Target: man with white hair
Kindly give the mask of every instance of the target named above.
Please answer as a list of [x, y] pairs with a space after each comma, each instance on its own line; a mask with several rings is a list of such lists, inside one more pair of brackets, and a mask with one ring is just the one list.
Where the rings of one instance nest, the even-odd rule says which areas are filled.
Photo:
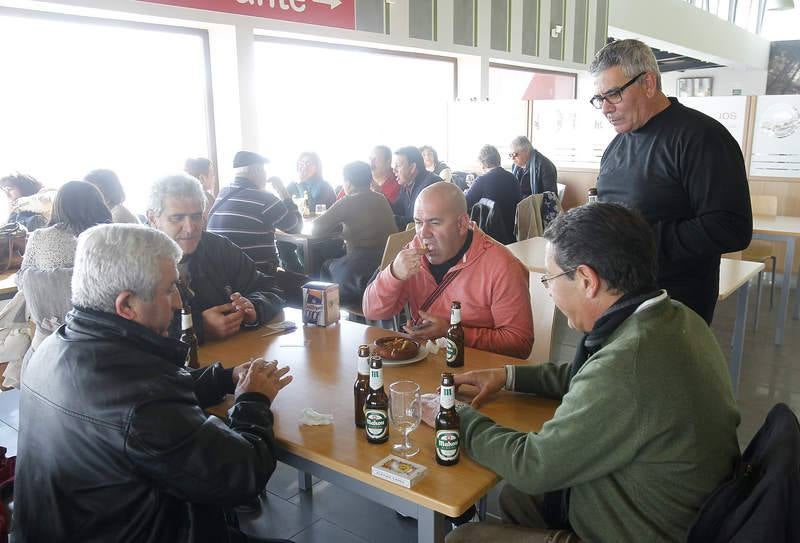
[[[18, 541], [230, 541], [229, 536], [245, 537], [227, 527], [224, 508], [249, 501], [264, 487], [276, 465], [271, 405], [279, 391], [291, 381], [287, 368], [259, 360], [226, 370], [218, 363], [195, 371], [184, 367], [188, 346], [167, 336], [174, 311], [182, 307], [177, 285], [181, 249], [165, 234], [145, 226], [116, 224], [93, 227], [79, 236], [72, 280], [72, 309], [64, 325], [41, 345], [28, 365], [20, 399], [21, 420], [15, 487], [15, 534]], [[228, 424], [205, 414], [202, 407], [219, 403], [227, 392], [236, 394]]]
[[[265, 165], [269, 161], [264, 157], [251, 151], [239, 151], [234, 158], [235, 178], [232, 184], [223, 188], [208, 215], [208, 231], [225, 237], [240, 247], [256, 264], [261, 272], [274, 276], [279, 263], [275, 240], [275, 229], [290, 233], [298, 233], [302, 228], [302, 217], [287, 190], [280, 179], [276, 177], [267, 179]], [[269, 181], [278, 197], [264, 189]]]
[[438, 182], [422, 190], [416, 200], [413, 217], [417, 235], [376, 278], [366, 289], [363, 299], [363, 312], [367, 319], [380, 320], [393, 318], [408, 302], [414, 320], [405, 330], [413, 337], [421, 339], [444, 337], [450, 324], [451, 302], [460, 301], [465, 346], [524, 359], [530, 354], [534, 339], [528, 270], [507, 249], [469, 221], [464, 193], [455, 184]]
[[[271, 292], [272, 280], [258, 271], [254, 262], [237, 246], [228, 239], [204, 230], [203, 212], [206, 199], [201, 185], [198, 180], [183, 172], [158, 179], [151, 188], [147, 213], [149, 224], [165, 233], [179, 245], [183, 252], [179, 267], [181, 283], [189, 297], [196, 333], [201, 344], [205, 339], [222, 339], [236, 334], [241, 328], [256, 327], [269, 321], [283, 308], [283, 300]], [[170, 330], [172, 337], [180, 335], [180, 319], [177, 311]]]
[[667, 290], [672, 298], [683, 302], [710, 324], [718, 297], [720, 254], [742, 250], [749, 244], [752, 234], [752, 215], [744, 160], [739, 145], [724, 126], [709, 116], [680, 104], [676, 98], [668, 98], [662, 91], [658, 65], [650, 47], [638, 40], [628, 39], [611, 42], [598, 52], [590, 68], [597, 94], [589, 100], [594, 107], [601, 110], [618, 134], [604, 152], [597, 181], [599, 202], [622, 202], [641, 212], [655, 233], [658, 253], [658, 286]]
[[530, 140], [524, 136], [518, 136], [511, 141], [511, 151], [509, 155], [513, 162], [512, 171], [519, 184], [520, 191], [523, 198], [535, 194], [540, 194], [544, 192], [550, 192], [557, 193], [557, 170], [554, 164], [543, 154], [534, 148]]

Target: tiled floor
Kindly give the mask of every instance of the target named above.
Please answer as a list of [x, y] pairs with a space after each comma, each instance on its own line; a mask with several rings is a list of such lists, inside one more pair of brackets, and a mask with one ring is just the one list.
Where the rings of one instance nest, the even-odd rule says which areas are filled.
[[[399, 515], [395, 512], [323, 481], [315, 481], [311, 492], [299, 492], [296, 471], [281, 463], [267, 486], [268, 492], [260, 514], [240, 514], [241, 528], [253, 536], [287, 538], [299, 543], [323, 542], [328, 543], [406, 543], [416, 541], [416, 521]], [[788, 320], [784, 346], [773, 345], [776, 309], [770, 312], [765, 302], [762, 307], [760, 328], [757, 333], [747, 330], [739, 396], [742, 421], [739, 430], [740, 443], [745, 446], [763, 422], [768, 410], [777, 402], [787, 403], [796, 413], [800, 413], [800, 363], [797, 359], [800, 352], [800, 321]], [[16, 455], [16, 434], [19, 419], [17, 390], [0, 394], [0, 444], [8, 449], [8, 455]], [[737, 300], [733, 297], [718, 305], [713, 328], [724, 351], [728, 354]], [[750, 313], [751, 320], [754, 303], [753, 295]], [[768, 299], [768, 288], [765, 284], [764, 293]], [[490, 512], [494, 509], [490, 500]]]

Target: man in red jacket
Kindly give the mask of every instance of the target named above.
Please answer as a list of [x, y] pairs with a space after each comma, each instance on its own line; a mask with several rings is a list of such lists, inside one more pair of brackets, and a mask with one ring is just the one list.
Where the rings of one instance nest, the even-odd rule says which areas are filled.
[[400, 312], [405, 303], [409, 304], [414, 322], [407, 325], [406, 331], [413, 337], [422, 339], [443, 337], [449, 327], [451, 302], [460, 301], [466, 346], [520, 358], [529, 357], [534, 338], [528, 271], [509, 251], [470, 222], [464, 195], [454, 184], [436, 183], [424, 189], [417, 198], [414, 210], [416, 236], [377, 277], [366, 289], [363, 301], [363, 311], [367, 319], [388, 319]]

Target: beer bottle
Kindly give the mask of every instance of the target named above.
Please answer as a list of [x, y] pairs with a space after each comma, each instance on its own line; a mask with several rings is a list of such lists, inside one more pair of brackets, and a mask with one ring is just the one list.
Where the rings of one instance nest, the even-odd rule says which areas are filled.
[[445, 336], [446, 342], [446, 363], [448, 367], [460, 367], [464, 365], [464, 332], [461, 323], [461, 304], [457, 301], [453, 301], [451, 307], [451, 315], [450, 326]]
[[358, 351], [358, 373], [357, 378], [354, 384], [354, 415], [355, 425], [361, 428], [365, 427], [365, 419], [364, 411], [365, 401], [369, 388], [370, 371], [369, 362], [370, 354], [368, 345], [360, 345]]
[[366, 436], [369, 443], [378, 444], [386, 442], [389, 436], [388, 399], [383, 387], [382, 358], [379, 356], [370, 356], [370, 366], [369, 391], [366, 397], [364, 406], [365, 428]]
[[435, 446], [437, 463], [444, 466], [450, 466], [458, 463], [460, 456], [460, 418], [455, 408], [455, 389], [453, 373], [443, 373], [440, 390], [440, 408], [435, 420]]
[[596, 187], [592, 187], [588, 189], [588, 193], [587, 202], [589, 204], [593, 204], [597, 202], [598, 197], [598, 193]]
[[183, 305], [181, 313], [182, 329], [182, 333], [179, 340], [185, 343], [190, 347], [187, 354], [185, 365], [190, 368], [199, 368], [198, 349], [198, 342], [193, 327], [191, 308], [187, 305]]

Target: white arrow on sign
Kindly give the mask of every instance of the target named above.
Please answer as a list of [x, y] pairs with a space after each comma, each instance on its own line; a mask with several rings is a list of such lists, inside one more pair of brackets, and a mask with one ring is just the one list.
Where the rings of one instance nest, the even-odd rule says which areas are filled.
[[330, 8], [332, 10], [342, 4], [342, 0], [312, 0], [312, 2], [322, 4], [328, 5]]

